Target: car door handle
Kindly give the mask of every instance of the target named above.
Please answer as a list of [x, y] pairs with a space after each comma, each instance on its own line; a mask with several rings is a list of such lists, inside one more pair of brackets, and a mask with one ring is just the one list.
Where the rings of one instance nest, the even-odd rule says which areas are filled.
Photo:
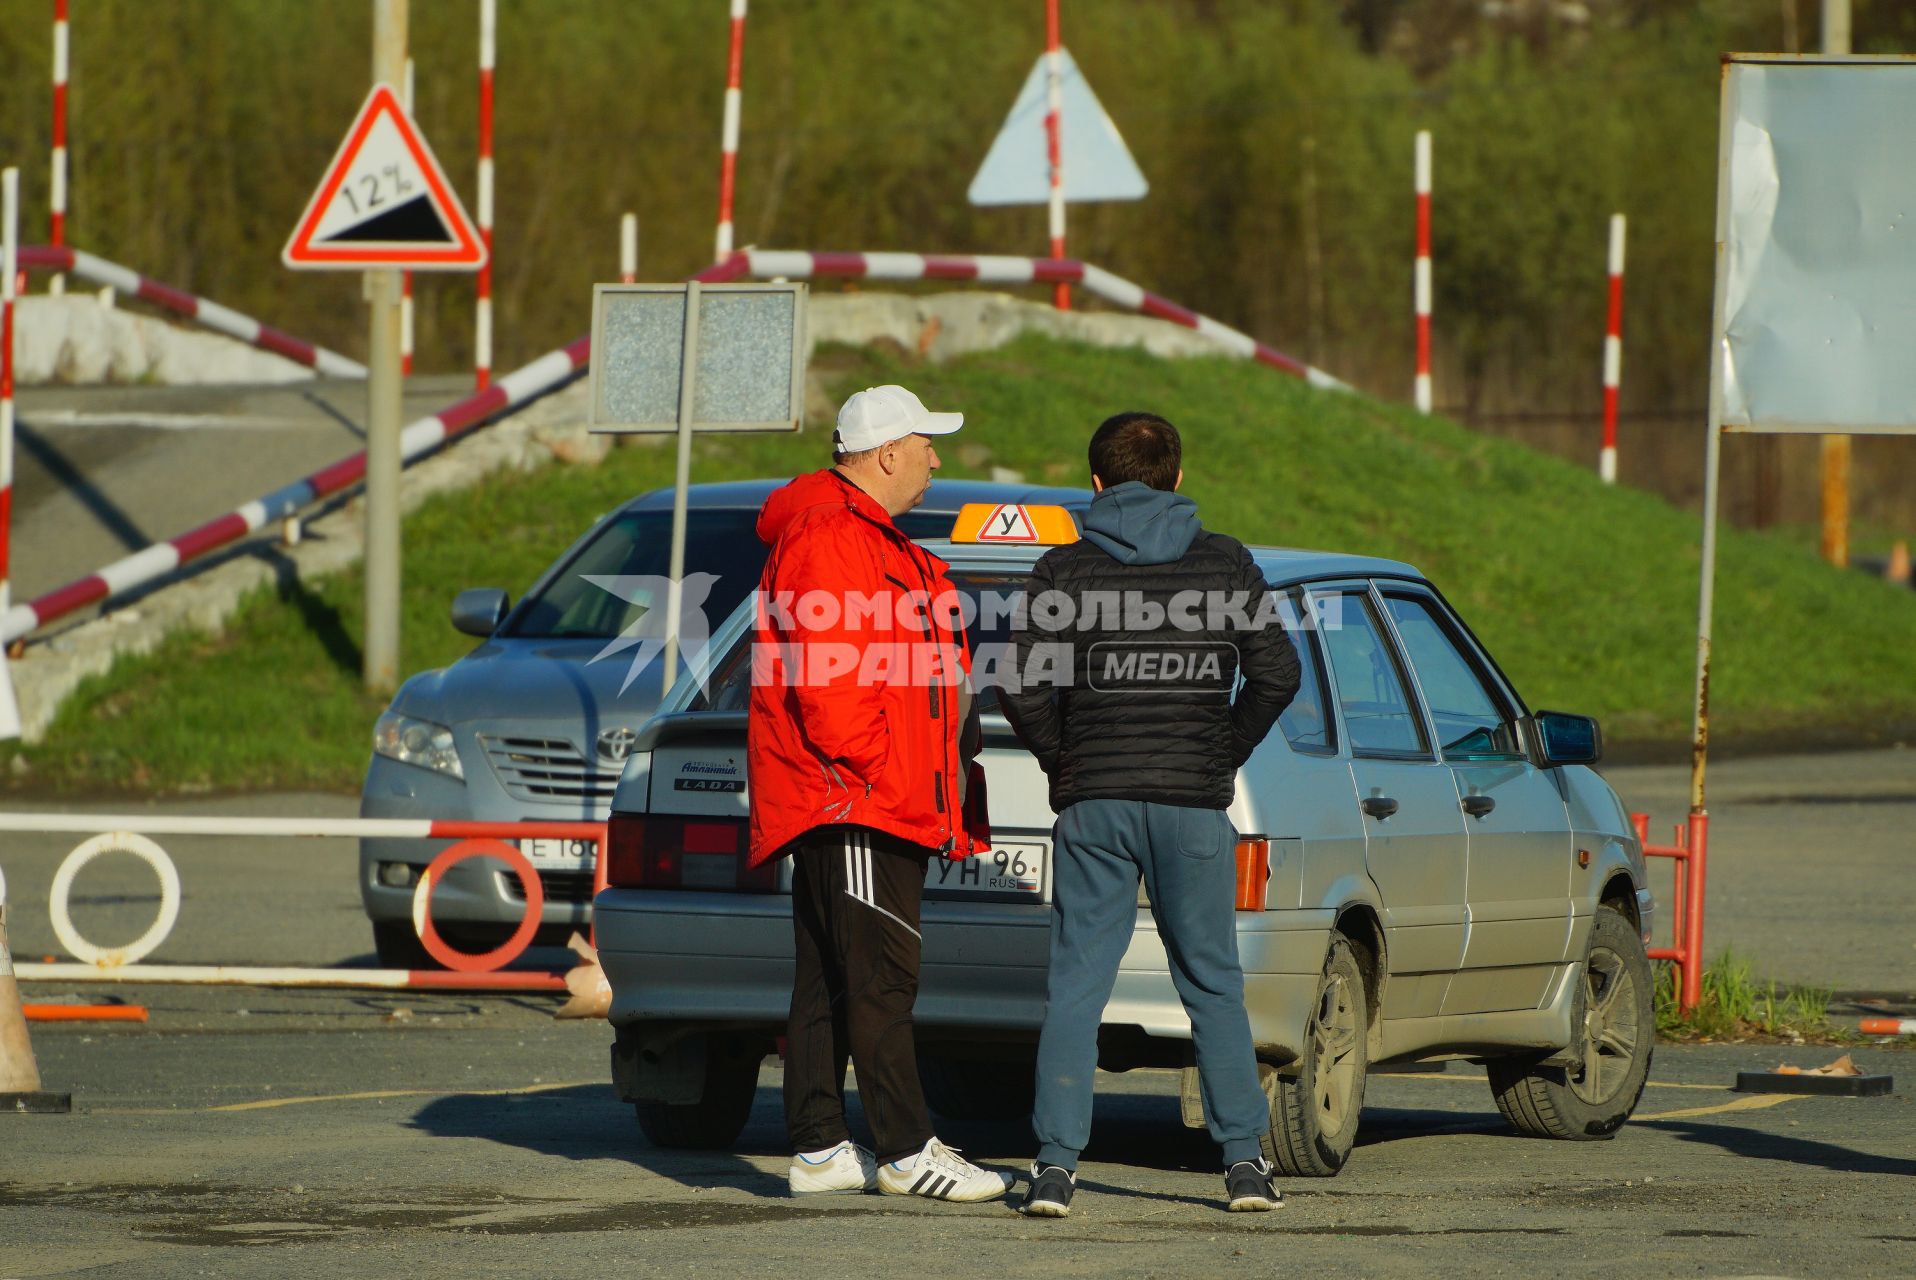
[[1381, 821], [1389, 818], [1398, 811], [1399, 803], [1393, 798], [1382, 796], [1369, 796], [1360, 801], [1360, 807], [1366, 815]]
[[1495, 798], [1477, 793], [1462, 798], [1461, 807], [1468, 816], [1475, 818], [1481, 818], [1493, 811], [1496, 806]]

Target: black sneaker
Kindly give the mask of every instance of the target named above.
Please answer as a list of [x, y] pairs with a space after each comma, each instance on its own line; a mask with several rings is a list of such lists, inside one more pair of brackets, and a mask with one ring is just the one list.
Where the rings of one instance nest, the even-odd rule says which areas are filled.
[[1054, 1165], [1038, 1165], [1034, 1163], [1031, 1182], [1024, 1200], [1018, 1207], [1024, 1215], [1060, 1218], [1068, 1216], [1070, 1203], [1075, 1189], [1075, 1173]]
[[1262, 1158], [1254, 1161], [1242, 1161], [1232, 1165], [1226, 1174], [1226, 1192], [1229, 1212], [1256, 1212], [1273, 1210], [1283, 1207], [1283, 1198], [1274, 1181], [1274, 1167], [1266, 1160]]

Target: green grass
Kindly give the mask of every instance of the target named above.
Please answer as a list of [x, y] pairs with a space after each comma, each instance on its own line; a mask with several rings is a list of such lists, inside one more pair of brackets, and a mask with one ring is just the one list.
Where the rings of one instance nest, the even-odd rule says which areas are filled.
[[[1408, 559], [1432, 577], [1470, 621], [1532, 705], [1599, 715], [1611, 741], [1685, 741], [1693, 674], [1698, 521], [1639, 490], [1605, 488], [1590, 472], [1440, 420], [1354, 396], [1322, 394], [1264, 368], [1223, 358], [1177, 361], [1031, 339], [939, 367], [878, 350], [827, 350], [818, 359], [836, 396], [882, 380], [908, 383], [933, 405], [964, 409], [969, 425], [945, 452], [947, 475], [986, 476], [993, 464], [1018, 469], [1034, 481], [1082, 484], [1088, 433], [1109, 412], [1144, 407], [1169, 416], [1185, 434], [1187, 486], [1208, 524], [1247, 540], [1343, 550]], [[10, 749], [12, 786], [44, 791], [357, 788], [379, 702], [359, 692], [360, 576], [355, 570], [297, 589], [257, 592], [218, 636], [183, 635], [84, 684], [38, 746]], [[1725, 532], [1721, 545], [1713, 703], [1718, 740], [1916, 721], [1916, 684], [1908, 679], [1909, 639], [1916, 634], [1916, 596], [1858, 574], [1834, 572], [1786, 538]], [[595, 517], [637, 492], [671, 483], [670, 447], [617, 448], [602, 464], [497, 475], [474, 490], [431, 500], [406, 521], [403, 669], [444, 666], [473, 645], [446, 622], [450, 598], [465, 586], [498, 585], [517, 593]], [[696, 445], [695, 480], [788, 474], [823, 463], [823, 432], [795, 436], [703, 438]]]
[[1677, 1010], [1676, 969], [1667, 963], [1657, 965], [1656, 984], [1657, 1027], [1659, 1035], [1670, 1039], [1732, 1041], [1763, 1037], [1847, 1044], [1857, 1038], [1852, 1028], [1840, 1028], [1829, 1022], [1828, 1007], [1833, 992], [1819, 988], [1797, 988], [1780, 991], [1775, 981], [1758, 981], [1748, 958], [1727, 948], [1704, 969], [1700, 1002], [1686, 1015]]

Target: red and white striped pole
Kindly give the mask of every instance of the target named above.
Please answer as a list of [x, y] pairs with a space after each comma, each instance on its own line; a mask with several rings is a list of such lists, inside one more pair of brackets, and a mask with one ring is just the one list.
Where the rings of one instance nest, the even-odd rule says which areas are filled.
[[496, 54], [496, 0], [480, 0], [478, 172], [477, 220], [479, 232], [487, 250], [487, 261], [477, 272], [475, 320], [475, 385], [477, 390], [485, 390], [491, 383], [492, 347], [492, 261], [494, 194], [493, 143], [494, 70]]
[[14, 435], [14, 316], [18, 274], [18, 169], [8, 166], [0, 176], [0, 273], [5, 279], [0, 284], [0, 618], [4, 618], [10, 605], [11, 490], [13, 481]]
[[635, 283], [637, 279], [638, 249], [638, 222], [636, 213], [628, 212], [621, 217], [620, 242], [620, 277], [622, 282], [628, 284]]
[[1607, 484], [1615, 484], [1617, 471], [1617, 424], [1622, 350], [1621, 341], [1626, 225], [1625, 215], [1616, 212], [1610, 220], [1608, 267], [1608, 311], [1603, 360], [1604, 415], [1602, 444], [1600, 458], [1600, 477]]
[[[401, 377], [410, 377], [413, 367], [414, 329], [413, 274], [410, 270], [402, 272], [401, 318], [400, 325]], [[409, 56], [405, 61], [402, 103], [408, 116], [413, 117], [415, 108], [415, 63]]]
[[[1062, 166], [1062, 141], [1063, 74], [1060, 29], [1059, 0], [1046, 0], [1046, 30], [1047, 112], [1045, 121], [1049, 174], [1049, 227], [1051, 258], [1061, 260], [1065, 257], [1066, 221]], [[1054, 305], [1060, 310], [1069, 310], [1071, 305], [1069, 285], [1061, 282], [1054, 285]]]
[[1414, 390], [1416, 408], [1428, 415], [1433, 409], [1431, 369], [1430, 320], [1432, 306], [1431, 219], [1432, 154], [1430, 131], [1418, 131], [1415, 142], [1416, 252], [1414, 286], [1416, 359]]
[[[52, 115], [50, 197], [50, 245], [57, 248], [65, 246], [65, 226], [67, 203], [67, 111], [69, 64], [68, 0], [54, 0], [54, 15], [52, 57]], [[59, 294], [64, 292], [64, 275], [55, 274], [49, 282], [49, 293]]]
[[747, 0], [731, 0], [730, 39], [727, 79], [724, 102], [718, 217], [715, 239], [715, 262], [723, 262], [732, 251], [734, 243], [733, 212], [742, 97], [742, 58]]

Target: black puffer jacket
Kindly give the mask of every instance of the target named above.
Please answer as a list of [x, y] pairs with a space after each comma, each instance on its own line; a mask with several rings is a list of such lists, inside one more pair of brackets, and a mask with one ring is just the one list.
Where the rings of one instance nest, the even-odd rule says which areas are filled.
[[[1083, 799], [1115, 798], [1222, 809], [1233, 799], [1236, 773], [1298, 691], [1297, 651], [1276, 619], [1275, 601], [1245, 547], [1229, 536], [1203, 531], [1191, 499], [1133, 482], [1102, 490], [1086, 515], [1083, 541], [1049, 551], [1036, 566], [1014, 623], [1018, 687], [1004, 689], [1001, 700], [1007, 717], [1048, 774], [1052, 807], [1058, 811]], [[1240, 671], [1246, 683], [1232, 698]]]

